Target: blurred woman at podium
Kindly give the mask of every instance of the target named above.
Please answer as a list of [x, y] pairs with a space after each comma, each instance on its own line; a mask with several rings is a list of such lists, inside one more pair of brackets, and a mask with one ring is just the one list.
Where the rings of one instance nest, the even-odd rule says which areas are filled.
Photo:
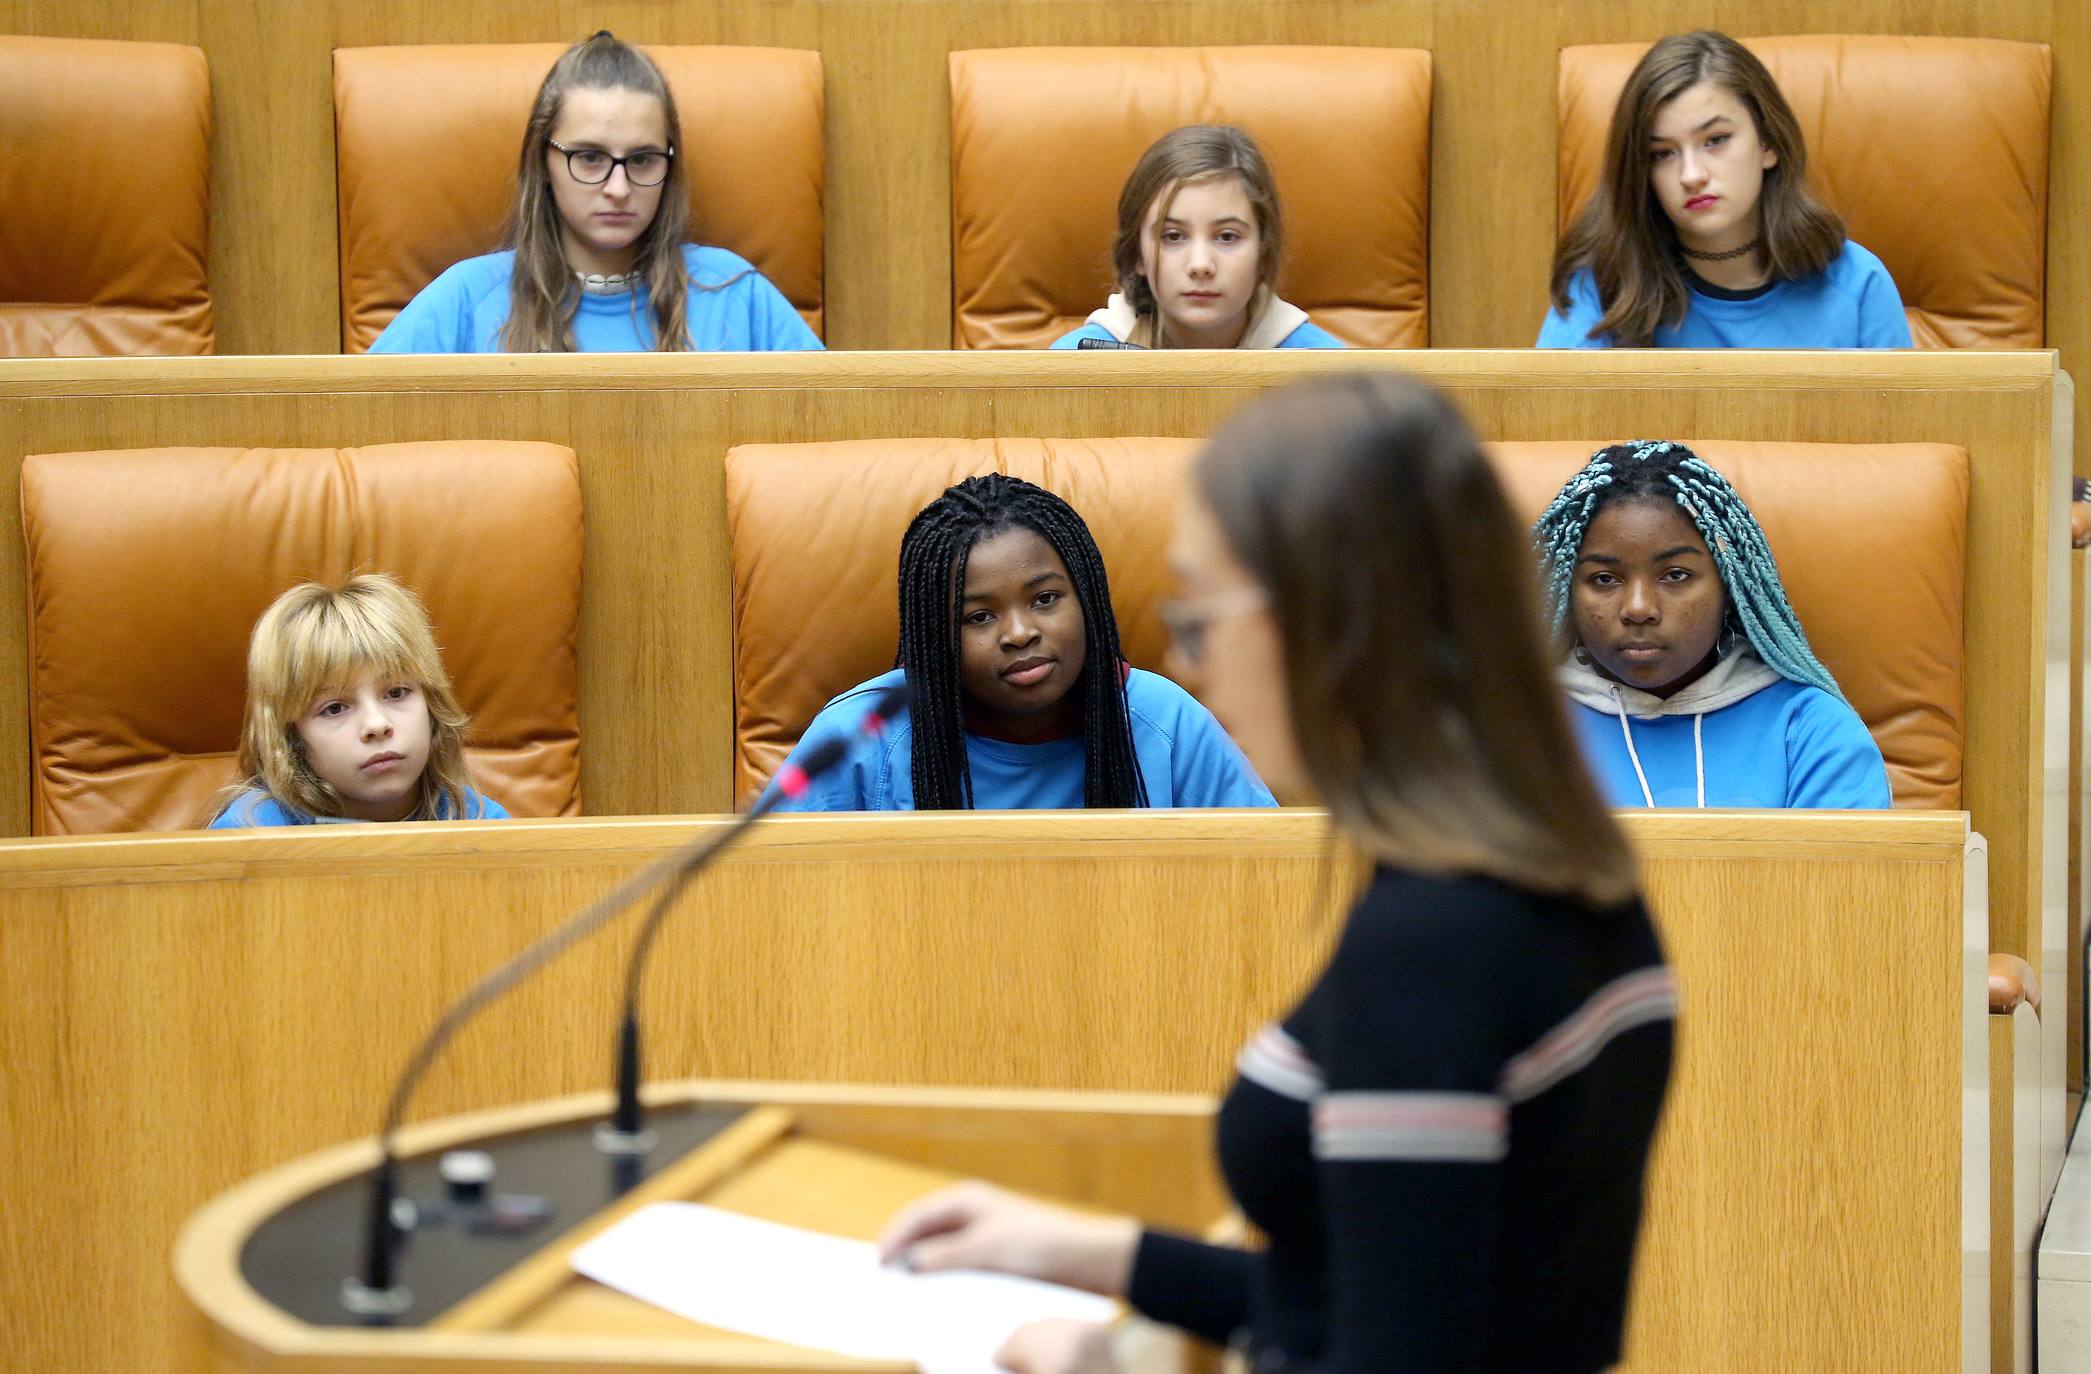
[[[1670, 1072], [1675, 989], [1638, 891], [1633, 856], [1580, 763], [1541, 644], [1531, 554], [1472, 432], [1448, 400], [1417, 382], [1389, 374], [1324, 377], [1272, 394], [1232, 418], [1201, 455], [1171, 551], [1183, 597], [1168, 609], [1176, 662], [1277, 793], [1315, 797], [1375, 867], [1319, 980], [1292, 1011], [1250, 1038], [1217, 1118], [1218, 1157], [1231, 1192], [1268, 1243], [1259, 1252], [1213, 1246], [1123, 1220], [1072, 1214], [973, 1183], [935, 1194], [898, 1214], [880, 1241], [883, 1255], [919, 1270], [989, 1268], [1122, 1296], [1139, 1312], [1233, 1349], [1255, 1371], [1598, 1371], [1618, 1362], [1647, 1156]], [[1110, 1370], [1108, 1329], [1061, 1321], [1015, 1331], [998, 1358], [1022, 1374]]]

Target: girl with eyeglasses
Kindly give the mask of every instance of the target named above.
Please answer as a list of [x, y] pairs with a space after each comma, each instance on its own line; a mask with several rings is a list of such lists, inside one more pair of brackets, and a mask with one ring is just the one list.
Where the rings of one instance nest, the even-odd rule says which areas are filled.
[[[1215, 1124], [1224, 1181], [1264, 1242], [1253, 1249], [1211, 1245], [1120, 1218], [1065, 1212], [975, 1183], [944, 1190], [908, 1207], [885, 1229], [881, 1254], [918, 1270], [995, 1269], [1122, 1296], [1142, 1314], [1234, 1348], [1257, 1374], [1358, 1374], [1395, 1370], [1594, 1374], [1619, 1362], [1647, 1162], [1670, 1071], [1675, 988], [1639, 891], [1633, 855], [1578, 759], [1541, 644], [1522, 534], [1473, 433], [1445, 398], [1398, 374], [1325, 377], [1264, 397], [1222, 427], [1200, 459], [1170, 553], [1186, 597], [1177, 610], [1200, 620], [1209, 704], [1280, 794], [1311, 787], [1348, 845], [1374, 863], [1322, 974], [1296, 1007], [1249, 1038]], [[1018, 1374], [1100, 1374], [1113, 1368], [1110, 1328], [1058, 1320], [1019, 1328], [997, 1358]]]
[[900, 666], [834, 700], [812, 721], [792, 757], [797, 760], [831, 737], [854, 735], [864, 710], [858, 698], [905, 680], [913, 692], [912, 706], [888, 727], [878, 748], [855, 751], [850, 762], [817, 780], [808, 795], [779, 809], [808, 811], [1272, 806], [1275, 801], [1207, 710], [1173, 680], [1125, 665], [1102, 557], [1084, 520], [1065, 500], [1024, 480], [989, 473], [954, 485], [919, 513], [903, 536], [899, 564]]
[[605, 30], [561, 55], [538, 91], [523, 138], [508, 248], [453, 265], [413, 299], [371, 346], [375, 353], [716, 351], [817, 350], [823, 346], [783, 295], [748, 262], [728, 250], [688, 243], [689, 193], [682, 168], [680, 125], [672, 95], [655, 63]]

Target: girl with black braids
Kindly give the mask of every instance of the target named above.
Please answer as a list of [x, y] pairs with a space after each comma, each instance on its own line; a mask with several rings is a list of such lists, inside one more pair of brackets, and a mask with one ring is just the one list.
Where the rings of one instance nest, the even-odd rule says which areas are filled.
[[1271, 806], [1276, 802], [1208, 711], [1173, 681], [1124, 665], [1103, 560], [1083, 519], [1060, 497], [1020, 479], [990, 473], [952, 486], [915, 517], [902, 541], [899, 570], [900, 666], [830, 702], [807, 728], [794, 759], [830, 736], [855, 732], [865, 696], [905, 678], [915, 698], [875, 748], [863, 749], [786, 808], [806, 811]]
[[1566, 485], [1533, 527], [1546, 590], [1544, 609], [1554, 633], [1572, 648], [1560, 672], [1587, 761], [1614, 805], [1886, 809], [1892, 802], [1881, 751], [1811, 647], [1784, 591], [1771, 550], [1753, 515], [1724, 477], [1686, 446], [1669, 442], [1638, 442], [1602, 448]]

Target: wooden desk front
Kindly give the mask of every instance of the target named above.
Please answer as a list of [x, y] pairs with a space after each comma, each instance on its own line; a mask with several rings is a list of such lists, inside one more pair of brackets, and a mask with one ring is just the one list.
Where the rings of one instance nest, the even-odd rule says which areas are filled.
[[[25, 1367], [116, 1372], [162, 1360], [169, 1306], [165, 1259], [178, 1222], [214, 1193], [265, 1167], [373, 1129], [387, 1084], [441, 1007], [488, 967], [634, 867], [717, 820], [625, 820], [0, 842], [0, 1036], [8, 1046], [1, 1103], [0, 1345]], [[1776, 1352], [1793, 1367], [1870, 1371], [1958, 1370], [1988, 1345], [1991, 1167], [2007, 1191], [2012, 1135], [1990, 1137], [1985, 912], [1960, 813], [1630, 815], [1685, 1003], [1681, 1056], [1653, 1185], [1632, 1352], [1635, 1370], [1757, 1370]], [[1316, 968], [1357, 875], [1314, 812], [793, 818], [764, 828], [692, 893], [657, 948], [645, 1000], [653, 1076], [1216, 1092], [1249, 1030], [1290, 1003]], [[439, 1114], [596, 1088], [607, 1083], [623, 938], [613, 932], [577, 949], [471, 1027], [427, 1080], [415, 1115]]]

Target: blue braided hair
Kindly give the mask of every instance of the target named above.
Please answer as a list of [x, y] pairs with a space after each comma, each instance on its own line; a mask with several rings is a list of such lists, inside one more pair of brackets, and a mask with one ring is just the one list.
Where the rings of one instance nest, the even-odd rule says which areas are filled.
[[1687, 447], [1670, 441], [1638, 441], [1601, 448], [1568, 482], [1531, 528], [1544, 580], [1542, 605], [1551, 632], [1559, 639], [1569, 639], [1576, 567], [1590, 523], [1604, 506], [1627, 498], [1673, 499], [1706, 542], [1727, 597], [1726, 627], [1744, 636], [1762, 660], [1783, 677], [1845, 699], [1830, 672], [1816, 656], [1787, 597], [1774, 558], [1758, 522], [1727, 479]]

